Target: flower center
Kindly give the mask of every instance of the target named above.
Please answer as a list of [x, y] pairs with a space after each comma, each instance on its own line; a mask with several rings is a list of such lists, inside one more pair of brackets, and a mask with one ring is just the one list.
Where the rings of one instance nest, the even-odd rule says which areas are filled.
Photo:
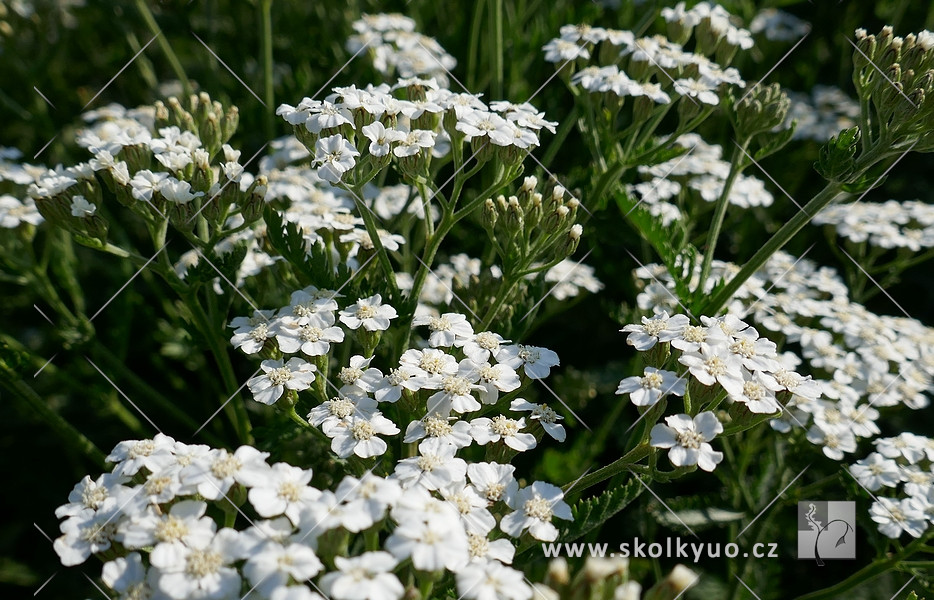
[[644, 323], [643, 326], [644, 333], [654, 337], [666, 329], [668, 325], [667, 319], [652, 319]]
[[210, 550], [194, 550], [187, 556], [185, 572], [189, 575], [196, 578], [203, 578], [217, 573], [220, 569], [223, 563], [220, 553]]
[[519, 422], [513, 419], [509, 419], [503, 415], [499, 415], [493, 419], [490, 426], [492, 431], [502, 436], [506, 437], [514, 435], [519, 431], [520, 427]]
[[705, 360], [705, 370], [711, 375], [716, 377], [727, 373], [727, 367], [724, 361], [719, 356], [714, 356]]
[[172, 477], [168, 476], [152, 476], [145, 482], [145, 492], [149, 495], [159, 496], [172, 484]]
[[251, 330], [249, 334], [250, 338], [257, 342], [264, 341], [269, 337], [268, 326], [264, 323], [260, 323]]
[[683, 332], [683, 340], [694, 343], [700, 343], [705, 341], [708, 333], [704, 327], [698, 326], [688, 325]]
[[170, 514], [166, 519], [158, 523], [154, 533], [156, 538], [161, 542], [167, 542], [180, 541], [189, 531], [187, 524], [183, 520]]
[[101, 525], [96, 524], [88, 527], [82, 527], [80, 535], [81, 539], [88, 541], [91, 545], [101, 546], [105, 545], [113, 538], [116, 533], [116, 524], [109, 522]]
[[443, 391], [454, 396], [459, 396], [468, 395], [471, 389], [469, 380], [465, 378], [457, 376], [449, 376], [444, 379], [443, 387]]
[[348, 417], [354, 412], [355, 407], [353, 403], [345, 398], [334, 398], [328, 401], [329, 406], [328, 406], [330, 414], [341, 419]]
[[646, 375], [640, 379], [642, 387], [648, 389], [659, 389], [663, 383], [663, 377], [659, 374], [657, 372], [653, 372]]
[[526, 501], [523, 507], [524, 511], [529, 517], [547, 522], [551, 521], [553, 514], [551, 503], [547, 500], [539, 496], [536, 496]]
[[492, 351], [499, 348], [499, 343], [494, 334], [490, 332], [481, 332], [475, 336], [474, 342], [482, 348]]
[[359, 441], [365, 441], [371, 439], [376, 433], [374, 428], [368, 421], [360, 420], [354, 423], [351, 429], [352, 434], [354, 438]]
[[357, 318], [361, 320], [371, 319], [375, 317], [377, 313], [377, 311], [375, 307], [368, 305], [364, 305], [357, 308], [356, 313], [355, 312]]
[[436, 455], [422, 455], [417, 458], [416, 463], [420, 470], [427, 472], [431, 472], [443, 463]]
[[557, 413], [546, 404], [542, 404], [535, 408], [532, 413], [533, 417], [537, 417], [542, 423], [555, 423], [558, 419]]
[[400, 369], [391, 369], [389, 377], [389, 383], [393, 386], [399, 386], [410, 379], [413, 375], [410, 374]]
[[300, 331], [300, 338], [306, 342], [318, 342], [323, 334], [323, 330], [318, 327], [310, 325], [304, 325]]
[[301, 497], [301, 486], [295, 482], [288, 481], [280, 483], [278, 490], [278, 496], [289, 502], [298, 502]]
[[431, 330], [436, 331], [449, 331], [452, 326], [451, 322], [445, 317], [443, 316], [439, 318], [431, 317], [429, 321], [429, 326]]
[[468, 548], [469, 552], [472, 557], [482, 557], [486, 555], [489, 550], [489, 542], [486, 537], [473, 533], [468, 533]]
[[738, 354], [746, 358], [751, 358], [755, 356], [755, 352], [754, 343], [747, 338], [743, 338], [730, 345], [730, 351], [736, 354]]
[[285, 384], [287, 382], [292, 379], [292, 371], [287, 367], [286, 366], [275, 368], [268, 372], [267, 376], [271, 383], [276, 386]]
[[448, 420], [435, 416], [430, 416], [425, 419], [423, 425], [426, 432], [430, 437], [442, 437], [448, 435], [453, 432], [453, 427], [446, 421]]
[[486, 491], [486, 496], [489, 501], [493, 502], [498, 501], [501, 499], [506, 488], [505, 484], [496, 482], [488, 485]]
[[744, 383], [743, 390], [743, 394], [749, 399], [755, 401], [762, 400], [765, 396], [765, 389], [759, 383], [752, 381], [748, 381]]
[[155, 443], [151, 440], [138, 441], [129, 451], [128, 454], [129, 458], [146, 457], [151, 455], [155, 449]]
[[363, 371], [361, 369], [354, 367], [345, 367], [341, 369], [339, 376], [340, 380], [345, 384], [349, 385], [354, 383], [357, 380], [363, 375]]
[[211, 468], [212, 474], [219, 479], [224, 479], [233, 475], [242, 467], [241, 462], [231, 454], [225, 454], [224, 456], [213, 461]]
[[683, 447], [690, 449], [698, 449], [704, 440], [701, 434], [693, 430], [689, 430], [685, 431], [679, 431], [676, 436], [678, 444]]
[[419, 363], [419, 367], [431, 374], [439, 374], [444, 370], [445, 362], [440, 356], [434, 355], [427, 355], [422, 357]]

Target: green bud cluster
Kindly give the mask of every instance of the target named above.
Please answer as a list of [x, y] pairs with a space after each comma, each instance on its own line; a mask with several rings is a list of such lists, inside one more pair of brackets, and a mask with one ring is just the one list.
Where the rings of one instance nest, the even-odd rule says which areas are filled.
[[744, 95], [737, 99], [731, 90], [727, 99], [728, 114], [738, 140], [750, 140], [755, 136], [761, 134], [768, 134], [785, 123], [791, 104], [790, 100], [779, 84], [762, 85], [758, 83], [752, 86]]
[[581, 204], [576, 198], [566, 198], [566, 190], [552, 180], [543, 193], [537, 191], [538, 180], [533, 176], [525, 178], [522, 185], [515, 195], [507, 197], [502, 195], [485, 201], [482, 211], [482, 222], [499, 255], [505, 273], [510, 274], [539, 271], [542, 264], [552, 265], [568, 257], [578, 248], [583, 226], [574, 222]]
[[167, 99], [165, 103], [157, 101], [155, 105], [155, 119], [156, 129], [168, 126], [176, 126], [180, 129], [189, 131], [198, 135], [210, 159], [220, 151], [223, 144], [228, 142], [239, 125], [239, 109], [235, 106], [225, 108], [220, 102], [212, 101], [207, 92], [189, 96], [185, 104], [174, 96]]
[[863, 120], [867, 131], [862, 132], [869, 143], [879, 142], [889, 145], [907, 145], [915, 142], [919, 147], [915, 150], [926, 151], [934, 149], [934, 103], [928, 99], [934, 94], [934, 33], [926, 31], [901, 37], [895, 36], [891, 27], [886, 26], [876, 35], [868, 34], [862, 28], [856, 31], [856, 46], [853, 56], [854, 65], [853, 82], [864, 108]]

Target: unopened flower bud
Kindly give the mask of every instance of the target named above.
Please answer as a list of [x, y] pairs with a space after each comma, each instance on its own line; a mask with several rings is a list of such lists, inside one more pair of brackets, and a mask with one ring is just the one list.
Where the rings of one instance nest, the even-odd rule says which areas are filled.
[[518, 201], [517, 197], [511, 196], [508, 201], [507, 206], [507, 210], [505, 216], [505, 225], [508, 231], [513, 232], [518, 232], [524, 228], [524, 211]]
[[224, 116], [220, 121], [221, 139], [221, 143], [227, 143], [236, 131], [239, 123], [239, 109], [235, 106], [230, 106]]
[[488, 198], [485, 202], [482, 214], [482, 220], [483, 226], [487, 229], [492, 230], [495, 226], [498, 219], [498, 215], [496, 205], [493, 200]]
[[685, 590], [692, 586], [698, 581], [699, 577], [695, 572], [684, 566], [679, 564], [674, 567], [674, 568], [665, 579], [654, 586], [646, 593], [645, 600], [673, 600], [682, 596]]
[[557, 586], [562, 586], [567, 585], [570, 581], [570, 574], [568, 564], [564, 558], [556, 558], [549, 562], [547, 570], [546, 581], [547, 582]]
[[242, 198], [240, 206], [240, 211], [246, 223], [251, 223], [259, 219], [262, 215], [263, 209], [265, 205], [265, 195], [267, 190], [268, 180], [265, 175], [259, 175], [254, 180]]

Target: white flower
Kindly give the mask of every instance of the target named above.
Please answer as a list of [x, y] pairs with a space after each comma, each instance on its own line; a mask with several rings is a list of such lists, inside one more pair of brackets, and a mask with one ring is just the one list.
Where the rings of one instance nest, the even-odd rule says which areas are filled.
[[284, 545], [269, 539], [263, 544], [250, 552], [247, 562], [243, 565], [243, 573], [249, 580], [260, 594], [269, 594], [278, 587], [286, 585], [291, 580], [302, 582], [319, 573], [324, 567], [312, 549], [302, 543], [291, 543]]
[[191, 192], [191, 186], [189, 182], [185, 181], [181, 181], [172, 177], [167, 177], [158, 183], [158, 191], [167, 201], [178, 204], [186, 204], [195, 198], [203, 196], [204, 192]]
[[438, 386], [440, 390], [427, 399], [427, 410], [429, 414], [436, 413], [446, 416], [453, 410], [461, 414], [479, 410], [482, 405], [471, 395], [472, 391], [482, 389], [470, 379], [473, 379], [459, 375], [445, 375]]
[[481, 496], [472, 486], [463, 482], [456, 482], [438, 490], [443, 498], [457, 510], [467, 532], [486, 535], [496, 526], [496, 519], [487, 509], [488, 503], [485, 497]]
[[508, 393], [521, 387], [521, 380], [517, 372], [511, 367], [506, 364], [491, 365], [489, 362], [475, 363], [469, 358], [461, 361], [459, 371], [472, 380], [476, 381], [481, 388], [480, 393], [480, 400], [485, 404], [495, 404], [498, 400], [500, 392]]
[[213, 537], [186, 545], [161, 545], [156, 547], [149, 556], [153, 566], [159, 569], [158, 588], [173, 599], [182, 600], [193, 598], [220, 600], [234, 597], [240, 592], [241, 580], [237, 570], [230, 565], [240, 558], [242, 550], [238, 532], [232, 529], [222, 529]]
[[432, 131], [418, 129], [408, 132], [401, 137], [392, 152], [395, 156], [400, 157], [412, 156], [418, 154], [422, 148], [432, 148], [435, 144], [435, 139], [437, 134]]
[[463, 342], [463, 353], [476, 364], [482, 364], [490, 360], [491, 355], [495, 357], [500, 353], [501, 348], [507, 341], [498, 334], [488, 331], [477, 333], [470, 339]]
[[141, 515], [137, 515], [120, 523], [116, 539], [128, 548], [137, 549], [155, 545], [172, 544], [198, 545], [198, 543], [211, 540], [216, 532], [216, 525], [212, 519], [204, 516], [207, 509], [207, 503], [193, 500], [184, 500], [175, 504], [166, 512], [158, 512], [151, 508]]
[[386, 129], [384, 125], [379, 121], [375, 121], [369, 125], [362, 127], [361, 131], [366, 138], [371, 142], [368, 148], [369, 153], [375, 157], [381, 157], [389, 154], [392, 142], [397, 142], [407, 137], [404, 132], [392, 129]]
[[241, 474], [239, 478], [249, 488], [248, 499], [260, 516], [266, 518], [285, 515], [296, 525], [299, 521], [299, 514], [308, 503], [320, 497], [321, 492], [307, 485], [313, 475], [311, 469], [304, 470], [286, 463], [276, 463], [266, 470]]
[[357, 329], [362, 326], [366, 331], [379, 331], [388, 329], [390, 325], [390, 320], [397, 317], [397, 311], [390, 305], [383, 305], [380, 294], [376, 294], [367, 298], [362, 298], [339, 313], [339, 320], [351, 329]]
[[331, 449], [341, 458], [346, 458], [354, 454], [362, 458], [367, 458], [385, 453], [388, 447], [385, 441], [376, 435], [395, 435], [400, 431], [393, 422], [383, 416], [378, 411], [374, 414], [369, 416], [350, 416], [347, 423], [330, 429], [327, 434], [332, 440]]
[[482, 462], [483, 463], [471, 463], [468, 467], [467, 473], [471, 483], [477, 491], [487, 499], [490, 504], [504, 500], [517, 492], [518, 485], [514, 476], [515, 469], [514, 465]]
[[563, 416], [559, 415], [546, 404], [541, 404], [531, 403], [521, 398], [517, 398], [512, 401], [509, 408], [514, 411], [530, 411], [530, 419], [538, 421], [542, 426], [545, 432], [554, 439], [559, 442], [564, 442], [566, 438], [566, 432], [564, 428], [558, 421], [562, 420]]
[[234, 347], [240, 349], [247, 354], [254, 354], [259, 352], [265, 344], [266, 340], [272, 338], [274, 334], [271, 330], [273, 311], [269, 310], [263, 311], [255, 309], [252, 317], [235, 317], [228, 326], [235, 329], [230, 341]]
[[105, 551], [110, 548], [117, 531], [118, 518], [122, 509], [115, 498], [108, 498], [98, 510], [87, 508], [81, 510], [61, 523], [60, 528], [63, 535], [54, 541], [53, 546], [63, 565], [70, 566], [81, 564], [92, 554]]
[[[339, 327], [333, 326], [323, 326], [310, 322], [303, 324], [299, 324], [298, 320], [290, 318], [283, 318], [277, 322], [276, 333], [276, 339], [282, 352], [286, 354], [292, 354], [299, 351], [308, 356], [320, 356], [325, 355], [329, 352], [331, 343], [341, 343], [344, 339], [344, 331]], [[321, 313], [330, 317], [330, 325], [335, 321], [332, 313]]]
[[333, 560], [338, 571], [329, 573], [323, 576], [320, 583], [323, 592], [335, 600], [398, 600], [404, 593], [404, 587], [392, 571], [399, 562], [388, 552], [378, 551], [374, 552], [366, 552], [356, 557], [348, 558], [337, 556]]
[[683, 414], [673, 415], [666, 418], [667, 425], [656, 424], [651, 431], [651, 446], [661, 448], [670, 448], [668, 455], [670, 462], [677, 467], [688, 466], [696, 464], [703, 470], [710, 472], [722, 461], [723, 453], [714, 451], [709, 443], [716, 435], [723, 432], [723, 427], [713, 412], [702, 412], [692, 419], [689, 415]]
[[688, 317], [684, 315], [674, 315], [669, 317], [667, 312], [662, 312], [651, 317], [642, 317], [642, 325], [628, 324], [621, 331], [631, 334], [627, 337], [627, 344], [634, 346], [639, 351], [645, 351], [653, 347], [657, 342], [668, 342], [679, 337], [684, 329], [689, 323]]
[[912, 537], [919, 538], [928, 526], [922, 506], [919, 500], [913, 497], [897, 500], [879, 496], [870, 508], [870, 516], [878, 525], [879, 531], [889, 538], [896, 539], [904, 532], [909, 533]]
[[376, 413], [377, 402], [365, 395], [347, 392], [332, 398], [312, 409], [308, 415], [308, 419], [311, 424], [320, 428], [327, 435], [331, 429], [340, 426], [346, 426], [353, 415], [365, 418]]
[[523, 573], [495, 561], [489, 561], [485, 563], [474, 563], [467, 566], [457, 572], [457, 588], [459, 597], [474, 600], [529, 600], [533, 595], [533, 590], [526, 582]]
[[71, 215], [78, 218], [88, 218], [95, 214], [97, 207], [96, 205], [90, 202], [83, 195], [75, 195], [72, 199], [71, 208], [70, 206]]
[[315, 162], [319, 165], [318, 176], [322, 179], [331, 183], [339, 183], [344, 173], [355, 167], [355, 157], [359, 156], [359, 152], [345, 139], [340, 134], [318, 139], [315, 146]]
[[410, 422], [405, 432], [404, 443], [411, 443], [427, 437], [443, 440], [457, 448], [468, 447], [474, 441], [470, 434], [471, 425], [464, 421], [443, 417], [438, 414], [429, 414], [421, 419]]
[[507, 505], [515, 511], [504, 516], [500, 523], [500, 527], [504, 532], [513, 537], [519, 537], [524, 530], [528, 529], [532, 537], [539, 540], [549, 542], [557, 539], [558, 531], [552, 521], [554, 517], [571, 521], [573, 517], [569, 505], [563, 501], [563, 493], [561, 489], [547, 482], [536, 481], [531, 485], [520, 490], [507, 498]]
[[491, 419], [484, 417], [471, 421], [471, 434], [477, 442], [481, 445], [502, 440], [508, 447], [520, 452], [532, 449], [537, 445], [535, 436], [521, 431], [525, 426], [525, 418], [516, 420], [507, 418], [501, 414]]
[[651, 406], [655, 404], [664, 396], [671, 394], [683, 396], [686, 389], [686, 381], [675, 372], [660, 370], [653, 367], [645, 367], [643, 376], [634, 376], [622, 379], [615, 394], [629, 393], [632, 401], [636, 406]]
[[742, 365], [738, 355], [725, 352], [718, 353], [715, 349], [701, 345], [701, 350], [694, 352], [685, 352], [678, 358], [678, 362], [688, 367], [691, 374], [701, 383], [708, 386], [718, 383], [731, 395], [737, 396], [742, 394], [744, 381]]
[[503, 348], [496, 358], [500, 362], [516, 370], [523, 366], [526, 375], [531, 379], [544, 379], [548, 377], [551, 368], [560, 364], [558, 355], [553, 351], [545, 348], [527, 345], [518, 344]]
[[895, 488], [901, 480], [901, 474], [897, 463], [893, 460], [884, 458], [881, 454], [874, 452], [864, 459], [849, 467], [850, 472], [860, 483], [870, 491], [875, 491], [884, 486]]
[[268, 470], [268, 466], [265, 461], [270, 454], [258, 450], [251, 446], [240, 446], [233, 454], [223, 449], [212, 450], [209, 456], [203, 460], [197, 461], [182, 469], [178, 477], [185, 486], [196, 486], [198, 494], [208, 500], [220, 500], [238, 479], [241, 473], [258, 470], [264, 472]]
[[146, 568], [143, 564], [141, 554], [134, 552], [122, 557], [117, 558], [104, 564], [101, 574], [101, 578], [105, 585], [121, 594], [119, 600], [132, 600], [142, 598], [152, 598], [154, 595], [146, 576]]
[[286, 389], [293, 390], [306, 390], [315, 379], [315, 366], [299, 358], [291, 358], [288, 362], [283, 364], [283, 360], [265, 360], [260, 364], [264, 374], [253, 377], [248, 381], [248, 385], [256, 401], [269, 405], [274, 404], [283, 394]]
[[349, 366], [341, 368], [338, 377], [343, 384], [342, 393], [351, 393], [355, 392], [370, 393], [374, 391], [384, 378], [379, 369], [368, 367], [373, 358], [365, 358], [360, 355], [355, 355], [350, 358], [350, 362]]
[[392, 477], [398, 480], [403, 488], [408, 488], [419, 485], [429, 490], [435, 490], [457, 481], [462, 481], [466, 475], [467, 465], [464, 460], [455, 457], [457, 448], [437, 438], [430, 438], [422, 441], [419, 445], [419, 455], [414, 457], [401, 460], [397, 463]]
[[403, 389], [413, 392], [420, 390], [428, 381], [423, 371], [415, 366], [401, 364], [399, 368], [393, 369], [380, 381], [374, 385], [373, 394], [378, 402], [385, 402], [394, 403], [401, 397]]
[[413, 326], [428, 325], [430, 330], [429, 343], [432, 347], [441, 347], [462, 346], [470, 340], [474, 334], [473, 330], [465, 315], [456, 313], [446, 313], [438, 317], [431, 315], [418, 316], [412, 321]]

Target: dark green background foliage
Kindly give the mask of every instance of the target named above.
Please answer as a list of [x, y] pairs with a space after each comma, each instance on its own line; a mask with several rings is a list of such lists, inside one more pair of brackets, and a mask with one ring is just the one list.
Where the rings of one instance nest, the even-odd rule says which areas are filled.
[[[197, 35], [263, 98], [261, 6], [257, 2], [200, 0], [149, 2], [160, 34], [131, 65], [110, 81], [155, 34], [136, 2], [89, 0], [63, 20], [50, 1], [36, 0], [36, 15], [24, 19], [7, 10], [0, 37], [0, 145], [19, 148], [27, 162], [54, 166], [88, 159], [73, 141], [83, 107], [109, 82], [87, 110], [116, 102], [132, 108], [178, 92], [177, 76], [165, 47], [170, 47], [192, 84], [223, 103], [238, 105], [242, 122], [233, 143], [248, 159], [272, 138], [289, 134], [288, 126], [272, 114], [280, 101], [294, 104], [324, 87], [380, 81], [366, 58], [355, 60], [330, 83], [331, 76], [350, 56], [343, 47], [361, 13], [403, 11], [459, 61], [453, 74], [472, 92], [483, 92], [487, 100], [525, 101], [555, 71], [539, 50], [566, 23], [645, 30], [653, 2], [607, 10], [596, 3], [555, 0], [504, 1], [504, 68], [501, 80], [493, 67], [488, 16], [491, 2], [361, 2], [272, 2], [273, 101], [265, 107], [198, 42]], [[73, 331], [68, 323], [47, 323], [34, 305], [57, 321], [38, 290], [0, 279], [0, 355], [4, 417], [0, 421], [0, 453], [5, 490], [0, 495], [0, 587], [3, 597], [31, 595], [49, 576], [58, 573], [39, 597], [94, 597], [98, 594], [77, 569], [63, 569], [37, 527], [56, 537], [54, 510], [83, 475], [101, 470], [64, 445], [47, 424], [9, 392], [13, 374], [105, 452], [121, 439], [152, 436], [156, 431], [91, 365], [97, 365], [166, 433], [188, 443], [235, 444], [229, 421], [218, 417], [196, 438], [193, 433], [233, 391], [222, 388], [215, 364], [196, 335], [171, 325], [181, 311], [161, 282], [144, 271], [93, 320], [93, 330]], [[613, 393], [620, 378], [631, 374], [635, 358], [617, 329], [635, 296], [630, 253], [646, 264], [658, 260], [616, 210], [605, 210], [585, 223], [585, 238], [576, 258], [592, 250], [587, 260], [606, 287], [601, 294], [563, 305], [549, 302], [526, 341], [557, 350], [563, 362], [548, 383], [586, 422], [597, 426], [592, 436], [570, 416], [568, 443], [547, 445], [521, 460], [520, 471], [554, 482], [572, 481], [586, 466], [606, 464], [623, 452], [623, 434], [638, 414]], [[876, 2], [818, 0], [770, 2], [812, 23], [810, 36], [767, 79], [801, 92], [818, 83], [836, 85], [852, 94], [849, 38], [857, 26], [876, 32], [882, 24], [893, 24], [898, 34], [934, 27], [934, 7], [908, 0]], [[785, 598], [841, 579], [853, 571], [853, 563], [835, 563], [821, 569], [793, 559], [797, 492], [791, 489], [769, 514], [766, 540], [781, 543], [782, 560], [758, 561], [750, 570], [761, 598]], [[90, 315], [103, 305], [136, 270], [129, 262], [79, 247], [75, 256], [53, 260], [52, 283], [65, 287], [61, 272], [74, 267]], [[765, 237], [797, 209], [768, 183], [776, 201], [772, 207], [729, 216], [720, 258], [745, 259]], [[811, 166], [817, 156], [817, 143], [797, 140], [762, 165], [794, 197], [808, 198], [823, 184]], [[628, 538], [684, 534], [658, 522], [659, 507], [646, 495], [586, 539], [615, 543]], [[929, 155], [909, 155], [867, 199], [933, 200]], [[775, 465], [756, 463], [757, 445], [774, 443], [760, 428], [746, 439], [748, 464], [727, 459], [720, 469], [741, 478], [764, 504], [787, 482], [774, 481]], [[587, 153], [574, 130], [557, 149], [548, 148], [553, 136], [545, 134], [536, 156], [552, 156], [546, 165], [570, 190], [590, 180]], [[256, 435], [279, 458], [323, 464], [328, 454], [285, 423], [259, 419]], [[737, 499], [726, 497], [714, 476], [695, 476], [674, 484], [659, 484], [659, 492], [676, 510], [696, 506], [732, 508]], [[889, 291], [913, 317], [934, 323], [934, 293], [928, 265], [908, 270]], [[753, 50], [736, 64], [747, 82], [762, 77], [791, 46], [771, 42]], [[556, 77], [532, 101], [560, 123], [573, 107], [572, 97]], [[818, 229], [810, 227], [787, 248], [796, 255], [818, 241], [808, 258], [845, 270]], [[290, 291], [267, 272], [250, 288], [262, 308], [283, 305]], [[466, 225], [452, 235], [442, 252], [482, 255], [480, 226]], [[888, 597], [908, 576], [892, 575], [852, 597]], [[729, 144], [729, 123], [714, 117], [700, 132], [708, 142]], [[721, 597], [733, 580], [709, 578], [686, 597]], [[812, 446], [799, 454], [814, 462], [814, 472], [840, 472]], [[905, 416], [916, 433], [932, 432], [931, 410]], [[751, 2], [724, 2], [725, 7], [748, 22], [761, 7]], [[864, 523], [858, 561], [869, 562], [874, 526]], [[899, 309], [881, 293], [867, 301], [879, 313], [898, 314]], [[256, 365], [231, 351], [238, 380], [246, 380]], [[229, 292], [218, 302], [231, 304], [230, 315], [249, 314], [248, 305]], [[649, 580], [673, 566], [644, 563], [632, 566]], [[730, 541], [723, 526], [699, 532], [704, 541]], [[887, 419], [884, 434], [898, 433], [908, 423]], [[832, 487], [841, 498], [854, 483], [842, 478]], [[36, 239], [37, 252], [55, 241], [44, 231]], [[125, 234], [130, 245], [145, 234], [128, 228]], [[868, 498], [856, 511], [867, 521]], [[186, 248], [169, 246], [173, 261]], [[538, 388], [538, 401], [551, 401], [545, 389]]]

